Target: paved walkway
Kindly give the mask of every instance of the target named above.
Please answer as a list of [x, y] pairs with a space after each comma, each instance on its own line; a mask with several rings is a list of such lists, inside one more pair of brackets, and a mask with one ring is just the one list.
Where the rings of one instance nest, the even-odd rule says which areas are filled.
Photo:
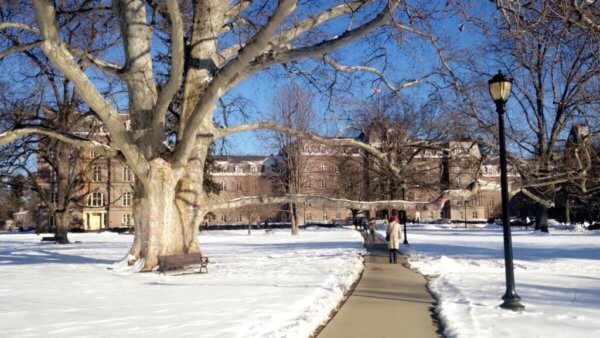
[[427, 337], [440, 337], [437, 325], [432, 316], [434, 305], [434, 300], [427, 290], [425, 277], [405, 267], [406, 259], [403, 255], [399, 256], [398, 264], [389, 264], [386, 244], [377, 239], [375, 243], [366, 242], [366, 246], [368, 253], [365, 257], [365, 268], [362, 276], [356, 288], [334, 317], [319, 334], [319, 338], [342, 338], [408, 337], [414, 338]]

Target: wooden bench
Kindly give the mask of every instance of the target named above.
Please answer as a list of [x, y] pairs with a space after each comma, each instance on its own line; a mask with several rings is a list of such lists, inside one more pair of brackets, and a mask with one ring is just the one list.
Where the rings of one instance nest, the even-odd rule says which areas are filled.
[[182, 254], [172, 255], [158, 256], [158, 262], [159, 266], [158, 271], [166, 275], [166, 271], [182, 269], [188, 266], [199, 266], [199, 273], [205, 272], [206, 273], [208, 272], [207, 267], [209, 261], [207, 257], [203, 257], [201, 253], [191, 253], [187, 254]]
[[50, 237], [48, 236], [44, 236], [46, 237], [42, 237], [40, 243], [47, 242], [57, 242], [57, 240], [54, 236]]

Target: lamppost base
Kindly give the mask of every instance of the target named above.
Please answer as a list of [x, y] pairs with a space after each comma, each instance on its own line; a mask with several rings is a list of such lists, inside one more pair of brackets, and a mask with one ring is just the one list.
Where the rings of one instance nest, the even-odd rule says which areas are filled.
[[525, 309], [524, 304], [523, 306], [520, 302], [520, 297], [516, 297], [518, 298], [508, 298], [504, 299], [504, 301], [500, 306], [501, 308], [514, 311], [524, 311]]
[[408, 245], [409, 245], [408, 241], [404, 240], [403, 243], [403, 244]]

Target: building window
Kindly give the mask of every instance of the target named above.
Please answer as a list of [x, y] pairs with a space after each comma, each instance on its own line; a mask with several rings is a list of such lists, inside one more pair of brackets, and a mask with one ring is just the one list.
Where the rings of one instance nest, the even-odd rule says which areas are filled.
[[475, 168], [471, 166], [470, 169], [470, 173], [473, 174], [475, 173]]
[[221, 221], [223, 222], [227, 222], [227, 218], [225, 214], [221, 214]]
[[462, 205], [462, 201], [461, 200], [457, 200], [456, 203], [457, 206], [461, 206]]
[[236, 221], [239, 222], [241, 222], [242, 221], [242, 217], [239, 213], [236, 217]]
[[126, 226], [128, 226], [132, 225], [132, 219], [131, 214], [123, 214], [122, 217], [122, 224]]
[[104, 196], [102, 192], [94, 192], [88, 195], [88, 206], [92, 207], [96, 207], [103, 206], [104, 204]]
[[102, 177], [102, 172], [100, 167], [99, 166], [96, 166], [92, 167], [92, 182], [100, 182]]
[[237, 191], [242, 191], [242, 185], [241, 181], [237, 180], [239, 181], [236, 181], [236, 187]]
[[50, 197], [50, 201], [52, 205], [56, 206], [58, 203], [58, 193], [56, 192], [51, 192]]
[[242, 170], [240, 166], [236, 165], [234, 168], [235, 173], [242, 173]]
[[324, 178], [322, 181], [321, 179], [321, 188], [327, 188], [327, 182]]
[[476, 219], [478, 218], [478, 212], [477, 211], [473, 211], [472, 213], [472, 217]]
[[460, 166], [456, 166], [455, 169], [455, 173], [460, 173]]
[[124, 192], [122, 198], [122, 206], [131, 206], [131, 193], [129, 192]]
[[322, 172], [326, 172], [327, 170], [327, 166], [324, 162], [321, 166], [321, 170]]
[[221, 191], [226, 191], [227, 185], [226, 186], [226, 181], [224, 180], [222, 180], [220, 184], [221, 186]]
[[492, 196], [489, 200], [489, 206], [494, 206], [495, 204], [494, 196], [493, 198]]
[[257, 167], [254, 165], [252, 165], [251, 168], [251, 172], [253, 173], [257, 173]]
[[306, 219], [308, 220], [312, 220], [312, 216], [311, 213], [307, 213], [306, 215]]
[[90, 151], [90, 158], [94, 159], [99, 157], [100, 156], [99, 153], [95, 152], [97, 151], [91, 150]]
[[122, 172], [123, 181], [125, 182], [129, 182], [132, 180], [131, 169], [126, 166], [124, 166]]
[[49, 182], [56, 182], [57, 180], [57, 175], [55, 171], [53, 170], [51, 170], [49, 174]]

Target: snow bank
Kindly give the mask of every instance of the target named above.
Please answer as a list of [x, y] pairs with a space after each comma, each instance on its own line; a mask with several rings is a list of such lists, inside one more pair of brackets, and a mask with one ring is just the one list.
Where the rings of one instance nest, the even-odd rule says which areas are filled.
[[513, 243], [516, 289], [526, 308], [524, 312], [513, 312], [499, 308], [505, 289], [505, 283], [502, 229], [443, 229], [428, 225], [423, 227], [408, 227], [409, 248], [402, 246], [401, 250], [408, 252], [410, 265], [425, 274], [434, 277], [430, 282], [430, 288], [440, 301], [437, 311], [445, 326], [445, 334], [450, 337], [600, 337], [600, 263], [600, 236], [591, 232], [553, 230], [550, 234], [513, 229]]

